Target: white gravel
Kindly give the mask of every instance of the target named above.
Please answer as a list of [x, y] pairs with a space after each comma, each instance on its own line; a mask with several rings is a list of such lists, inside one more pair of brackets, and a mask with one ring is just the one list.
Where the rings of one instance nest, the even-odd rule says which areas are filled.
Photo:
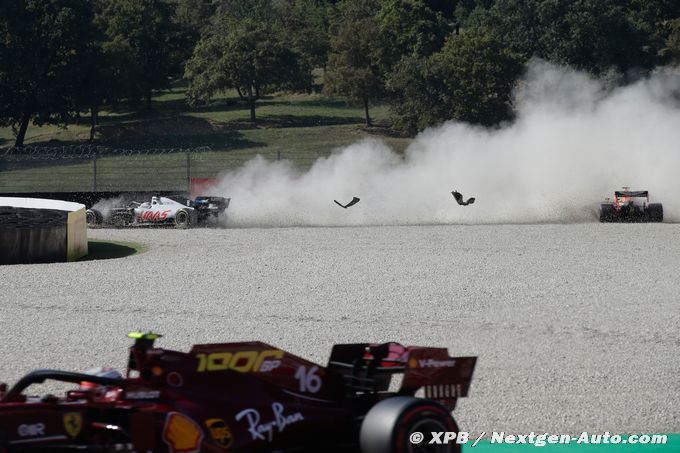
[[480, 356], [469, 399], [462, 400], [455, 414], [462, 428], [472, 431], [561, 432], [601, 431], [624, 432], [680, 432], [680, 224], [628, 225], [571, 224], [567, 225], [512, 225], [193, 230], [90, 230], [93, 238], [141, 242], [150, 246], [150, 251], [123, 259], [64, 264], [0, 266], [0, 379], [11, 382], [33, 368], [48, 367], [78, 370], [101, 365], [125, 367], [128, 330], [149, 329], [165, 334], [160, 346], [187, 349], [193, 343], [260, 339], [324, 364], [333, 343], [363, 341], [445, 346], [454, 354]]

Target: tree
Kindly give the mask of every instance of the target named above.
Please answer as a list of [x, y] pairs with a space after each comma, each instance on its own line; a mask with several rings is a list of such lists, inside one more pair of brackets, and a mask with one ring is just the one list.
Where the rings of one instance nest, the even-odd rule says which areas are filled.
[[445, 89], [442, 99], [448, 110], [450, 118], [488, 126], [494, 125], [511, 117], [511, 95], [516, 82], [525, 69], [519, 57], [508, 50], [503, 42], [492, 33], [483, 29], [469, 29], [460, 35], [450, 37], [441, 52], [433, 56], [434, 70]]
[[441, 49], [446, 37], [452, 30], [451, 24], [447, 23], [441, 13], [434, 12], [425, 0], [344, 0], [338, 4], [331, 21], [331, 47], [325, 81], [325, 88], [328, 93], [341, 95], [363, 103], [365, 114], [366, 125], [370, 125], [369, 103], [382, 98], [386, 95], [385, 84], [386, 77], [395, 67], [400, 66], [402, 58], [413, 57], [426, 57]]
[[74, 99], [78, 91], [79, 65], [86, 51], [86, 47], [93, 34], [91, 4], [86, 0], [4, 0], [0, 5], [0, 124], [12, 127], [16, 132], [15, 146], [22, 147], [30, 121], [37, 125], [48, 124], [65, 124], [75, 111]]
[[353, 100], [363, 102], [366, 126], [370, 126], [369, 101], [379, 99], [384, 91], [384, 77], [382, 71], [375, 41], [375, 32], [378, 26], [375, 16], [378, 6], [377, 0], [343, 0], [338, 4], [331, 21], [331, 49], [324, 82], [324, 89], [327, 93], [345, 96]]
[[90, 140], [94, 140], [95, 136], [95, 131], [98, 121], [99, 107], [107, 100], [111, 100], [115, 98], [115, 91], [112, 91], [113, 82], [110, 77], [111, 69], [106, 56], [101, 47], [101, 41], [94, 39], [88, 42], [85, 49], [77, 63], [79, 69], [77, 75], [77, 84], [78, 88], [74, 94], [74, 106], [77, 113], [84, 111], [89, 110], [91, 114], [90, 123]]
[[211, 0], [171, 0], [174, 4], [174, 15], [172, 20], [176, 27], [176, 35], [175, 40], [177, 45], [173, 47], [176, 54], [172, 56], [172, 60], [177, 63], [177, 74], [181, 76], [183, 73], [185, 64], [191, 57], [194, 49], [202, 34], [206, 29], [216, 9], [216, 4]]
[[636, 67], [651, 69], [655, 63], [653, 54], [646, 51], [647, 38], [635, 25], [631, 20], [630, 13], [627, 3], [620, 0], [574, 0], [565, 8], [544, 8], [543, 23], [555, 25], [545, 27], [542, 41], [547, 59], [598, 75], [602, 75], [613, 69], [622, 74]]
[[422, 58], [414, 56], [410, 56], [402, 59], [399, 65], [390, 75], [387, 81], [387, 87], [393, 93], [389, 101], [393, 119], [392, 127], [413, 135], [428, 126], [435, 125], [449, 118], [449, 113], [443, 99], [446, 88], [441, 77], [437, 72], [432, 58]]
[[377, 50], [382, 68], [387, 74], [404, 56], [426, 57], [440, 50], [444, 44], [446, 38], [453, 30], [452, 25], [446, 22], [442, 14], [434, 12], [424, 0], [383, 0], [381, 6], [376, 15], [378, 26], [376, 39], [377, 43]]
[[270, 89], [293, 89], [309, 85], [310, 74], [301, 70], [297, 54], [289, 49], [278, 25], [276, 15], [270, 0], [253, 0], [247, 3], [238, 2], [228, 3], [219, 9], [210, 28], [198, 43], [192, 57], [186, 66], [185, 74], [190, 83], [188, 94], [189, 102], [193, 104], [207, 101], [217, 93], [230, 88], [236, 89], [240, 98], [249, 104], [251, 122], [256, 122], [256, 102]]
[[665, 42], [665, 46], [660, 52], [662, 57], [674, 64], [680, 63], [680, 18], [667, 22], [668, 34]]
[[653, 1], [643, 0], [631, 0], [633, 7], [631, 19], [635, 24], [648, 38], [648, 49], [650, 54], [655, 54], [657, 58], [656, 64], [676, 64], [680, 62], [680, 2], [673, 0], [657, 0]]
[[465, 0], [458, 3], [455, 8], [454, 14], [457, 25], [464, 28], [471, 27], [476, 28], [491, 27], [491, 16], [489, 10], [493, 3], [493, 1]]
[[329, 12], [330, 8], [324, 0], [280, 0], [276, 5], [279, 25], [285, 33], [289, 48], [296, 53], [302, 71], [309, 73], [316, 68], [324, 68], [327, 62], [330, 45], [328, 32], [329, 26]]
[[633, 69], [651, 69], [659, 62], [657, 54], [664, 41], [656, 32], [661, 26], [662, 20], [676, 17], [671, 14], [679, 9], [678, 3], [671, 0], [576, 0], [567, 2], [548, 0], [497, 0], [488, 10], [488, 14], [477, 14], [476, 19], [482, 18], [484, 25], [493, 28], [510, 49], [528, 59], [534, 56], [589, 72], [599, 76], [614, 70], [620, 74], [624, 74]]
[[546, 49], [543, 37], [546, 32], [546, 27], [559, 24], [545, 23], [546, 18], [554, 19], [557, 15], [556, 8], [565, 8], [567, 2], [547, 2], [543, 0], [498, 0], [487, 9], [487, 14], [483, 13], [484, 8], [479, 6], [472, 11], [476, 13], [475, 19], [481, 22], [481, 26], [490, 28], [501, 38], [512, 51], [522, 56], [525, 60], [529, 60], [532, 56], [547, 58], [548, 49]]
[[396, 93], [400, 93], [392, 102], [391, 108], [395, 116], [395, 125], [411, 133], [450, 119], [491, 126], [511, 117], [511, 97], [514, 84], [523, 71], [523, 66], [519, 57], [508, 50], [495, 35], [485, 29], [467, 29], [459, 35], [451, 35], [441, 51], [425, 59], [406, 59], [388, 80], [388, 86]]
[[213, 0], [172, 0], [175, 2], [174, 11], [174, 20], [187, 30], [192, 36], [197, 41], [202, 31], [214, 13], [216, 8]]
[[103, 47], [116, 69], [116, 77], [121, 95], [131, 100], [145, 99], [147, 111], [151, 109], [151, 99], [153, 90], [163, 89], [169, 86], [171, 76], [181, 74], [181, 65], [177, 58], [182, 53], [177, 51], [181, 34], [173, 18], [174, 11], [173, 4], [165, 0], [105, 0], [105, 6], [99, 20], [108, 38]]

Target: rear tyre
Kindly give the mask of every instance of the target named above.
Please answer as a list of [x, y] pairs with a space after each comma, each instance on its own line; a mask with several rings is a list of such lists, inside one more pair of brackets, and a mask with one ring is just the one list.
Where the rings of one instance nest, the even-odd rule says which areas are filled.
[[102, 214], [95, 210], [88, 209], [85, 216], [86, 220], [86, 225], [91, 228], [99, 227], [102, 223]]
[[190, 226], [191, 222], [191, 218], [188, 211], [181, 209], [175, 214], [175, 226], [178, 228], [187, 228]]
[[650, 203], [647, 208], [647, 215], [650, 222], [663, 222], [663, 208], [662, 204], [658, 203]]
[[[462, 447], [454, 442], [443, 444], [429, 444], [431, 437], [430, 433], [448, 431], [458, 433], [458, 427], [447, 409], [433, 401], [410, 397], [393, 397], [382, 401], [372, 407], [366, 415], [361, 425], [359, 438], [361, 453], [414, 453], [418, 452], [447, 453], [460, 453]], [[424, 437], [417, 443], [411, 441], [413, 433], [422, 433]]]
[[601, 204], [599, 212], [599, 222], [613, 222], [615, 218], [615, 213], [614, 206], [610, 204]]

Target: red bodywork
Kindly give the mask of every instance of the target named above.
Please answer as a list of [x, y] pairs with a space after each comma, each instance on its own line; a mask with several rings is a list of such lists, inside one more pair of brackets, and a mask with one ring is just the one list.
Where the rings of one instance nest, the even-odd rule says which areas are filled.
[[[68, 451], [72, 447], [90, 446], [78, 451], [122, 451], [179, 453], [298, 449], [356, 445], [361, 419], [372, 406], [383, 399], [398, 395], [413, 395], [423, 387], [426, 396], [453, 411], [458, 397], [466, 397], [476, 361], [475, 357], [451, 358], [444, 348], [406, 347], [393, 343], [379, 345], [353, 344], [334, 346], [328, 366], [324, 367], [260, 342], [196, 345], [187, 353], [155, 348], [152, 339], [139, 338], [130, 349], [128, 374], [125, 379], [100, 378], [76, 373], [42, 370], [30, 373], [5, 393], [0, 402], [0, 452], [41, 451], [50, 447], [50, 451]], [[48, 379], [76, 383], [64, 397], [46, 396], [37, 400], [26, 397], [23, 391], [31, 385]], [[390, 378], [397, 373], [404, 373], [400, 388], [389, 390]], [[95, 386], [79, 387], [81, 381], [94, 382]]]

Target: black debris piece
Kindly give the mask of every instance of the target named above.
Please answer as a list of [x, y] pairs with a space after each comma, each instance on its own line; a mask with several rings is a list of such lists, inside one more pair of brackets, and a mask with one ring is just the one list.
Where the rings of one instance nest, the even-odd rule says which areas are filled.
[[455, 190], [451, 192], [457, 203], [462, 206], [466, 206], [474, 203], [476, 198], [472, 197], [465, 201], [462, 194]]
[[360, 198], [359, 198], [355, 196], [350, 202], [344, 205], [336, 200], [333, 201], [339, 206], [345, 209], [346, 209], [354, 205], [360, 201]]

